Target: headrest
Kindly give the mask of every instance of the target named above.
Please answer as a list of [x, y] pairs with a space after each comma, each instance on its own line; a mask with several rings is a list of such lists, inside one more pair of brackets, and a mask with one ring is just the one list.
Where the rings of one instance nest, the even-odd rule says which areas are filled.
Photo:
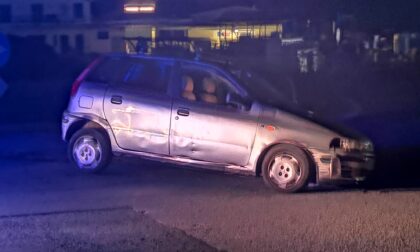
[[193, 79], [189, 76], [183, 76], [183, 82], [184, 92], [193, 92], [194, 88], [194, 84]]
[[203, 90], [208, 93], [211, 94], [215, 93], [216, 91], [216, 84], [214, 80], [210, 78], [204, 78], [203, 81]]

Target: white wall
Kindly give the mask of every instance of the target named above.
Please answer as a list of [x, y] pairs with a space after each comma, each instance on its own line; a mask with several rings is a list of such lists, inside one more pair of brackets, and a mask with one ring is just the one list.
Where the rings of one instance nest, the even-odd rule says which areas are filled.
[[[5, 4], [10, 4], [12, 11], [12, 23], [0, 23], [0, 32], [23, 37], [30, 36], [44, 36], [47, 44], [53, 47], [57, 53], [61, 53], [60, 36], [67, 36], [70, 48], [74, 50], [76, 43], [76, 35], [83, 35], [84, 41], [84, 51], [87, 53], [106, 53], [121, 50], [123, 50], [123, 43], [122, 38], [124, 35], [124, 28], [111, 25], [95, 25], [90, 22], [91, 18], [91, 13], [90, 6], [91, 0], [0, 0], [0, 5]], [[32, 18], [31, 4], [43, 4], [44, 16], [49, 15], [56, 15], [59, 22], [43, 22], [35, 24], [31, 22]], [[82, 19], [78, 19], [73, 16], [73, 3], [82, 3], [84, 13]], [[97, 35], [99, 31], [104, 31], [109, 33], [109, 39], [99, 39]]]
[[[99, 53], [120, 52], [124, 51], [124, 44], [123, 40], [124, 34], [124, 27], [111, 25], [96, 26], [83, 24], [75, 25], [42, 25], [38, 26], [34, 25], [25, 25], [21, 24], [17, 25], [0, 26], [0, 31], [6, 34], [14, 35], [23, 37], [30, 36], [45, 36], [45, 43], [53, 47], [57, 53], [61, 53], [60, 35], [68, 36], [69, 45], [71, 49], [75, 49], [76, 43], [76, 36], [79, 34], [83, 35], [84, 41], [84, 53]], [[100, 31], [108, 32], [109, 36], [108, 39], [98, 39], [98, 32]]]
[[[58, 19], [62, 22], [75, 21], [79, 21], [90, 22], [91, 18], [90, 4], [91, 0], [0, 0], [0, 4], [6, 4], [11, 5], [12, 13], [12, 22], [27, 22], [31, 21], [31, 15], [32, 17], [31, 8], [31, 4], [43, 4], [44, 8], [44, 15], [56, 15]], [[73, 17], [73, 3], [83, 3], [84, 17], [82, 20], [78, 20]]]

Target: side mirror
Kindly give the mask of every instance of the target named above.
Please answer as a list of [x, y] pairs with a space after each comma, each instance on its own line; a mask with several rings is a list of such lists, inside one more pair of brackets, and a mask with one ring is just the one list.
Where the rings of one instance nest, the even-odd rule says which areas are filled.
[[234, 93], [228, 93], [226, 97], [226, 103], [229, 105], [231, 105], [236, 108], [243, 110], [248, 110], [250, 107], [250, 102], [247, 101], [242, 97]]

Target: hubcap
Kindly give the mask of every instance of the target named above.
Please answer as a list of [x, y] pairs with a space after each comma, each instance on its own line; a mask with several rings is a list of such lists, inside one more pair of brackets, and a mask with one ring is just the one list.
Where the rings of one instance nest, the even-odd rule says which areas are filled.
[[73, 155], [74, 159], [78, 165], [82, 169], [92, 169], [96, 168], [99, 163], [102, 156], [101, 153], [101, 147], [98, 141], [94, 137], [90, 136], [80, 136], [76, 141], [73, 147]]
[[269, 175], [272, 181], [276, 183], [280, 188], [286, 188], [295, 184], [299, 180], [301, 176], [301, 172], [298, 161], [292, 156], [288, 154], [282, 154], [273, 158], [270, 164], [270, 171]]

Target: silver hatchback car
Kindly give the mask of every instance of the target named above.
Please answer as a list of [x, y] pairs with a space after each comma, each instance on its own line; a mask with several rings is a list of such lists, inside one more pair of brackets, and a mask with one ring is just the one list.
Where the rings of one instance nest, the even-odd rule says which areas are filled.
[[325, 127], [307, 118], [283, 110], [255, 98], [251, 91], [260, 89], [258, 82], [252, 84], [252, 79], [242, 78], [236, 73], [216, 64], [201, 61], [175, 58], [137, 55], [107, 55], [96, 60], [87, 67], [72, 86], [70, 101], [62, 119], [62, 138], [68, 142], [68, 156], [79, 170], [94, 173], [101, 171], [109, 164], [113, 155], [127, 154], [209, 168], [213, 168], [262, 176], [266, 184], [281, 192], [296, 192], [303, 189], [310, 183], [319, 183], [343, 181], [351, 182], [364, 180], [374, 166], [374, 153], [372, 143], [367, 139]]

